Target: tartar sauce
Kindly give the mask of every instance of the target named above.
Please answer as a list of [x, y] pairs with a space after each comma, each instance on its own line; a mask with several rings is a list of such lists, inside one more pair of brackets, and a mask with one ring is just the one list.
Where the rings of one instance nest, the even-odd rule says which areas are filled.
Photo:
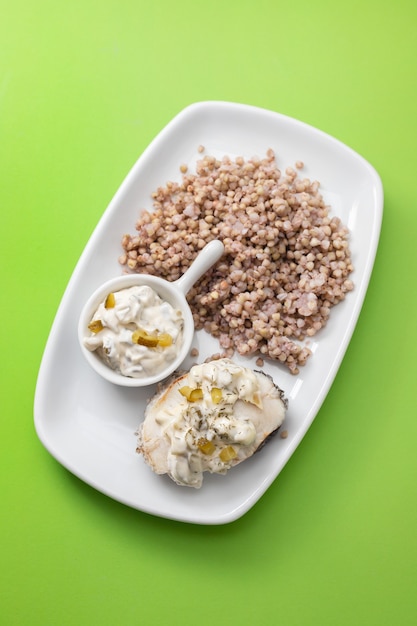
[[91, 335], [83, 340], [86, 348], [97, 353], [109, 367], [127, 377], [140, 378], [154, 375], [166, 368], [167, 364], [175, 359], [181, 347], [183, 335], [184, 320], [182, 312], [163, 300], [150, 286], [134, 286], [109, 294], [105, 300], [100, 303], [89, 324]]

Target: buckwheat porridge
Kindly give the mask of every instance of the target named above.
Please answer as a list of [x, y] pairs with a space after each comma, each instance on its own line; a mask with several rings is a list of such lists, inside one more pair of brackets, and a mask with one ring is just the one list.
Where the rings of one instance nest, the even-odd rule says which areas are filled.
[[353, 270], [349, 245], [349, 232], [338, 217], [332, 215], [322, 196], [319, 182], [301, 177], [302, 161], [280, 172], [273, 151], [269, 149], [263, 158], [217, 158], [203, 154], [197, 162], [195, 173], [191, 173], [185, 165], [180, 166], [181, 182], [168, 182], [152, 193], [153, 211], [143, 210], [136, 224], [136, 233], [124, 235], [122, 241], [123, 253], [118, 260], [129, 271], [154, 274], [171, 281], [178, 279], [186, 270], [199, 252], [210, 240], [219, 239], [224, 243], [225, 253], [218, 263], [195, 284], [188, 296], [197, 330], [204, 329], [218, 339], [224, 357], [230, 357], [236, 352], [242, 355], [268, 357], [284, 363], [292, 374], [296, 374], [312, 353], [305, 342], [325, 326], [333, 306], [340, 302], [354, 286], [350, 276]]

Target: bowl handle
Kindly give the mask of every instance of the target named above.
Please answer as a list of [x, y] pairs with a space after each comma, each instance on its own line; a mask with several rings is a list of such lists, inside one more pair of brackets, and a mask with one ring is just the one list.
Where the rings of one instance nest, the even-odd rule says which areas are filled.
[[171, 284], [176, 285], [185, 296], [191, 288], [206, 271], [211, 267], [220, 259], [224, 252], [224, 244], [219, 240], [213, 240], [204, 247], [188, 269], [181, 277]]

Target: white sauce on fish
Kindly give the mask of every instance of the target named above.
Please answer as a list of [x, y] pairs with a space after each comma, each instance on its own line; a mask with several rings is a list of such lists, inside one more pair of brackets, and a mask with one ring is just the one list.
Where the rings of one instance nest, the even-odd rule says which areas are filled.
[[201, 397], [196, 401], [190, 401], [178, 391], [178, 402], [174, 407], [170, 405], [158, 412], [155, 419], [169, 441], [168, 462], [168, 472], [178, 484], [196, 487], [201, 485], [203, 471], [224, 474], [238, 459], [240, 450], [255, 443], [257, 434], [255, 425], [243, 410], [235, 411], [235, 405], [240, 400], [262, 409], [259, 381], [252, 370], [238, 366], [226, 358], [192, 367], [184, 384], [192, 388], [201, 390]]
[[[104, 300], [98, 307], [92, 318], [92, 322], [100, 321], [104, 328], [84, 339], [84, 344], [90, 351], [96, 351], [108, 366], [127, 377], [140, 378], [151, 376], [160, 372], [166, 368], [167, 364], [175, 359], [181, 347], [183, 334], [184, 319], [181, 311], [175, 308], [169, 303], [165, 301], [149, 286], [135, 286], [114, 292], [115, 305], [107, 308]], [[172, 339], [172, 345], [149, 347], [134, 342], [131, 335], [139, 329], [149, 335], [156, 336], [167, 333]]]

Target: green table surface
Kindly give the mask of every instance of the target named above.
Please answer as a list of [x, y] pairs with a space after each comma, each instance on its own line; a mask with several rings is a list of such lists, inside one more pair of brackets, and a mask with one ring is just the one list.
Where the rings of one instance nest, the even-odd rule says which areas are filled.
[[[1, 495], [0, 624], [23, 625], [243, 624], [404, 626], [417, 623], [416, 388], [416, 195], [417, 5], [414, 0], [333, 2], [324, 0], [155, 1], [87, 0], [59, 3], [44, 0], [0, 3], [0, 188], [2, 277], [1, 372]], [[259, 106], [300, 119], [336, 137], [366, 158], [381, 175], [385, 195], [383, 225], [373, 273], [357, 327], [332, 388], [301, 445], [261, 500], [240, 520], [221, 526], [192, 525], [155, 517], [129, 508], [101, 494], [69, 473], [46, 451], [36, 436], [33, 421], [33, 401], [38, 370], [49, 331], [72, 271], [94, 227], [133, 163], [163, 126], [188, 104], [204, 100], [226, 100]]]

